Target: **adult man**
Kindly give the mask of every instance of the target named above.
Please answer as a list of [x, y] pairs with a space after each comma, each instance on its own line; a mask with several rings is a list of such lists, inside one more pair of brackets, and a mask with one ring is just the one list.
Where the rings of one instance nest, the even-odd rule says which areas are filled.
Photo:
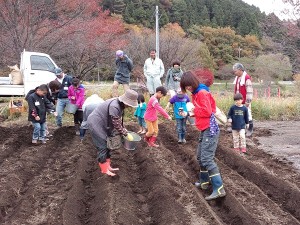
[[240, 63], [235, 63], [233, 66], [233, 71], [234, 75], [236, 75], [234, 82], [235, 85], [234, 90], [234, 94], [239, 93], [241, 93], [243, 97], [243, 101], [242, 103], [248, 108], [249, 122], [249, 128], [247, 129], [246, 136], [251, 136], [253, 132], [253, 122], [251, 110], [251, 103], [253, 96], [253, 89], [250, 75], [246, 73], [244, 66]]
[[64, 111], [64, 110], [68, 103], [69, 105], [68, 93], [68, 89], [72, 84], [72, 77], [63, 73], [62, 69], [60, 68], [56, 68], [54, 74], [55, 72], [56, 78], [57, 76], [56, 80], [60, 82], [61, 84], [59, 92], [58, 91], [57, 96], [56, 113], [57, 111], [56, 124], [59, 128], [60, 127], [62, 126], [62, 118]]
[[118, 97], [118, 88], [119, 84], [122, 84], [125, 92], [129, 88], [130, 76], [130, 72], [132, 71], [133, 67], [133, 63], [131, 59], [126, 55], [124, 53], [122, 50], [118, 50], [116, 53], [116, 62], [117, 70], [114, 77], [114, 81], [112, 89], [113, 89], [112, 92], [113, 97]]
[[110, 166], [111, 162], [110, 157], [111, 155], [107, 145], [107, 137], [112, 134], [117, 133], [122, 135], [127, 136], [128, 132], [123, 126], [123, 118], [124, 109], [128, 107], [137, 107], [138, 103], [137, 99], [138, 97], [138, 93], [132, 90], [128, 89], [124, 94], [117, 98], [109, 99], [102, 103], [97, 106], [87, 118], [87, 124], [93, 140], [93, 142], [96, 147], [98, 152], [97, 157], [99, 165], [101, 172], [110, 176], [114, 176], [117, 175], [111, 171], [115, 170]]
[[156, 51], [157, 50], [154, 49], [150, 50], [150, 58], [146, 59], [145, 63], [144, 64], [144, 76], [146, 77], [147, 81], [147, 88], [151, 96], [155, 94], [156, 90], [157, 87], [162, 86], [160, 78], [161, 79], [163, 76], [165, 71], [164, 66], [162, 60], [156, 57]]

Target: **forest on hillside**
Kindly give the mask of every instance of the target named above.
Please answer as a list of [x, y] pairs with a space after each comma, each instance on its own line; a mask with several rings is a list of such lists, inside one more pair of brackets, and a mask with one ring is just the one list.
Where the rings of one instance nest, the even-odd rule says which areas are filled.
[[167, 69], [174, 60], [180, 60], [184, 70], [200, 67], [207, 67], [213, 70], [217, 79], [231, 79], [231, 67], [234, 62], [241, 61], [254, 78], [268, 80], [291, 80], [293, 74], [298, 72], [300, 68], [300, 33], [297, 12], [295, 21], [282, 21], [274, 14], [266, 15], [257, 8], [249, 5], [240, 0], [113, 0], [92, 0], [88, 1], [80, 0], [52, 0], [31, 2], [26, 0], [12, 1], [0, 0], [0, 27], [0, 62], [1, 70], [5, 70], [7, 65], [19, 64], [20, 54], [23, 50], [42, 52], [49, 54], [53, 57], [60, 67], [85, 80], [106, 80], [112, 78], [115, 70], [114, 59], [116, 50], [121, 49], [134, 61], [133, 80], [142, 76], [142, 68], [145, 60], [149, 55], [149, 50], [155, 47], [154, 16], [155, 6], [159, 5], [160, 19], [160, 55]]
[[151, 28], [154, 27], [155, 20], [153, 14], [155, 5], [159, 5], [161, 17], [160, 21], [160, 25], [163, 26], [169, 23], [178, 23], [185, 31], [193, 25], [216, 27], [231, 27], [235, 29], [239, 35], [243, 35], [254, 34], [260, 37], [261, 33], [261, 30], [258, 23], [266, 16], [262, 14], [258, 8], [247, 4], [240, 0], [163, 0], [159, 1], [155, 0], [104, 0], [102, 4], [103, 8], [109, 10], [113, 13], [123, 15], [124, 21], [130, 24], [142, 24], [147, 27]]

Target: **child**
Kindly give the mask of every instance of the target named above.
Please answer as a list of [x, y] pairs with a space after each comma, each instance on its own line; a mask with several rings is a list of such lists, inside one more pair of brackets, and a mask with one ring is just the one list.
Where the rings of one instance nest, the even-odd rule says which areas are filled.
[[186, 129], [186, 124], [188, 112], [187, 109], [187, 105], [186, 103], [190, 101], [190, 100], [187, 94], [182, 93], [180, 87], [177, 91], [177, 94], [172, 97], [169, 101], [172, 104], [174, 104], [174, 113], [176, 121], [176, 125], [178, 136], [178, 143], [186, 143], [185, 137]]
[[138, 107], [137, 107], [135, 112], [134, 115], [135, 116], [137, 117], [139, 126], [140, 126], [140, 130], [136, 133], [142, 134], [145, 134], [146, 132], [146, 123], [144, 119], [144, 116], [147, 105], [145, 102], [145, 98], [144, 98], [143, 94], [138, 94]]
[[44, 145], [46, 142], [45, 138], [46, 134], [46, 111], [53, 113], [56, 117], [55, 109], [54, 105], [44, 96], [46, 95], [48, 90], [46, 85], [40, 85], [40, 86], [36, 88], [35, 92], [29, 95], [27, 99], [28, 103], [29, 110], [28, 113], [28, 120], [32, 122], [34, 128], [32, 138], [32, 144], [36, 144], [38, 140], [41, 140]]
[[233, 139], [234, 146], [234, 150], [239, 152], [246, 153], [246, 141], [245, 130], [249, 125], [248, 111], [247, 107], [243, 105], [243, 98], [242, 94], [238, 93], [234, 95], [234, 97], [235, 105], [231, 106], [231, 107], [228, 113], [228, 123], [231, 123]]
[[148, 144], [149, 146], [158, 147], [160, 146], [156, 144], [155, 143], [158, 133], [158, 122], [157, 111], [166, 118], [170, 120], [172, 119], [168, 114], [161, 106], [159, 103], [159, 99], [163, 97], [164, 96], [166, 96], [167, 92], [166, 88], [162, 86], [160, 86], [156, 88], [156, 92], [149, 100], [144, 117], [147, 125], [148, 131], [145, 135], [145, 140]]
[[76, 135], [80, 135], [80, 133], [79, 129], [81, 124], [83, 120], [83, 113], [82, 106], [84, 102], [85, 90], [83, 86], [83, 85], [80, 84], [80, 80], [76, 77], [72, 79], [72, 84], [68, 89], [68, 97], [70, 101], [71, 104], [74, 104], [78, 106], [77, 110], [74, 115], [74, 117], [75, 131]]

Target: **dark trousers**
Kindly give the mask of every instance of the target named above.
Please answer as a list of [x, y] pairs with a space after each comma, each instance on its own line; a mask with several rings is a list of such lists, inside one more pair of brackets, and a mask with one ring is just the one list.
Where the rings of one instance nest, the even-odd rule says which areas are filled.
[[107, 141], [104, 139], [100, 138], [92, 133], [91, 135], [92, 137], [93, 142], [97, 149], [97, 158], [98, 162], [102, 163], [106, 162], [106, 159], [111, 157], [110, 151], [107, 147]]
[[74, 124], [81, 124], [83, 120], [83, 111], [81, 110], [77, 110], [75, 114], [74, 115]]
[[217, 165], [214, 160], [215, 154], [217, 147], [219, 136], [219, 132], [217, 135], [211, 136], [210, 133], [210, 128], [205, 129], [207, 130], [201, 131], [200, 135], [198, 147], [197, 152], [197, 159], [199, 163], [200, 167], [204, 167], [209, 171], [215, 168], [217, 168]]

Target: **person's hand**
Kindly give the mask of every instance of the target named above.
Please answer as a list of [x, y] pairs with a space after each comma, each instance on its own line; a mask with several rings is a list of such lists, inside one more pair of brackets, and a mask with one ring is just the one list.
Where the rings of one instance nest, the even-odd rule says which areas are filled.
[[52, 114], [56, 117], [58, 114], [59, 113], [55, 112]]
[[37, 116], [36, 115], [35, 120], [39, 121], [41, 119], [39, 118], [41, 117]]
[[172, 120], [172, 117], [170, 116], [169, 115], [168, 120]]
[[179, 112], [179, 115], [183, 116], [181, 117], [186, 117], [188, 115], [186, 111], [185, 113], [183, 110], [183, 112]]
[[74, 100], [75, 100], [75, 96], [72, 96], [71, 99]]
[[249, 124], [246, 124], [246, 129], [249, 129]]

